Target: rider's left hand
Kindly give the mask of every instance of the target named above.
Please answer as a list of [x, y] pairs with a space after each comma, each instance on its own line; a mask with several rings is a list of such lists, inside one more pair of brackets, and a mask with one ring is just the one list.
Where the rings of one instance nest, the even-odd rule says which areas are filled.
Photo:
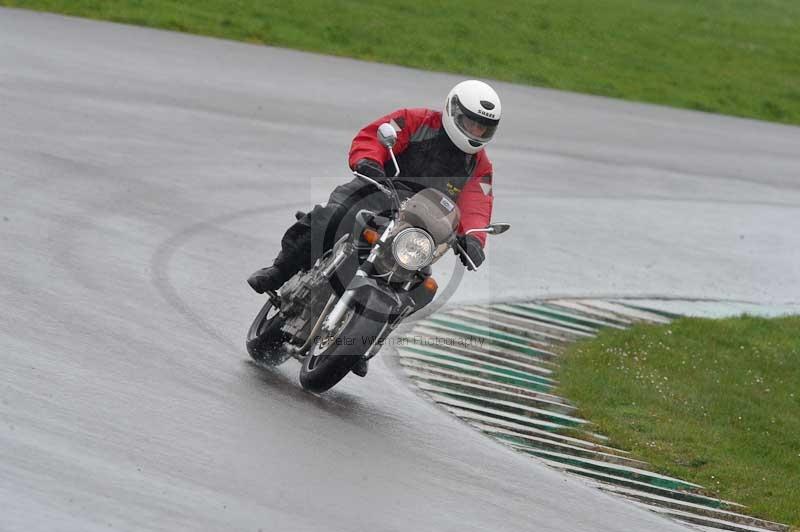
[[[458, 242], [469, 258], [474, 264], [476, 268], [481, 265], [485, 258], [481, 243], [477, 238], [471, 235], [463, 235], [458, 237], [457, 238]], [[458, 253], [462, 263], [470, 270], [474, 269], [469, 263], [463, 253]]]

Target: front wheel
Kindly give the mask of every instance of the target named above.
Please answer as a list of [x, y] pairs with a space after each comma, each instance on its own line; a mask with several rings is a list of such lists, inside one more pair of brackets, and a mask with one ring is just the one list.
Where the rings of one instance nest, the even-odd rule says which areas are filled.
[[325, 392], [343, 379], [371, 346], [374, 341], [383, 330], [385, 323], [375, 321], [357, 313], [353, 309], [349, 309], [334, 332], [317, 338], [308, 354], [303, 361], [303, 365], [300, 374], [300, 383], [304, 389], [317, 393]]

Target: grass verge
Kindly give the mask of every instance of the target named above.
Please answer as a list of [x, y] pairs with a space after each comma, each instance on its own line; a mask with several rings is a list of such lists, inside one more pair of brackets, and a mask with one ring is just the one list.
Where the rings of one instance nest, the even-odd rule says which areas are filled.
[[800, 2], [793, 0], [511, 0], [494, 4], [472, 0], [369, 2], [364, 0], [283, 2], [267, 0], [196, 0], [190, 3], [173, 0], [0, 0], [0, 4], [248, 41], [475, 76], [800, 125]]
[[682, 318], [666, 326], [638, 325], [626, 331], [606, 330], [595, 339], [571, 345], [560, 371], [562, 392], [577, 404], [583, 415], [597, 424], [599, 432], [610, 437], [613, 442], [654, 465], [658, 471], [706, 486], [713, 495], [749, 506], [748, 514], [800, 527], [800, 342], [800, 316], [767, 319], [744, 316], [721, 320]]

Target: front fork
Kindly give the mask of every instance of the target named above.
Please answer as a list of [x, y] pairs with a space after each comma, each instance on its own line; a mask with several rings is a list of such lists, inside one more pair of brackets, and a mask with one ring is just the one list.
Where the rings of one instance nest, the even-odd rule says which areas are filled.
[[[367, 270], [371, 268], [373, 263], [379, 252], [381, 247], [387, 240], [395, 224], [395, 220], [391, 220], [386, 226], [378, 241], [373, 247], [368, 257], [363, 264], [359, 266], [353, 279], [334, 307], [325, 319], [322, 326], [322, 330], [331, 333], [344, 316], [346, 311], [350, 308], [356, 289], [364, 285], [363, 281], [368, 277]], [[344, 261], [343, 257], [338, 264]], [[331, 269], [331, 273], [335, 270]]]
[[[334, 331], [354, 302], [358, 290], [369, 289], [381, 292], [387, 299], [392, 301], [390, 310], [387, 314], [387, 319], [374, 341], [363, 356], [367, 360], [375, 356], [382, 346], [384, 341], [391, 333], [405, 318], [416, 310], [417, 306], [410, 295], [401, 298], [396, 292], [387, 286], [381, 284], [369, 275], [373, 264], [389, 237], [396, 221], [391, 220], [384, 229], [378, 241], [373, 247], [367, 259], [360, 265], [345, 291], [325, 318], [321, 327], [322, 333], [329, 333]], [[329, 274], [333, 273], [344, 260], [337, 257], [332, 263]], [[397, 315], [392, 316], [394, 309], [403, 309]]]

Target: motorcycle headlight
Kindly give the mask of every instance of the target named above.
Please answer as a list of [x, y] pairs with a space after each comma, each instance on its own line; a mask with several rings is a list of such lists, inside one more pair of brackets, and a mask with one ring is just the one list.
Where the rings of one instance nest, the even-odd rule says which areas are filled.
[[433, 258], [435, 247], [433, 239], [426, 231], [415, 228], [407, 228], [396, 235], [393, 241], [392, 248], [393, 255], [398, 264], [405, 269], [410, 270], [417, 270], [429, 264]]

